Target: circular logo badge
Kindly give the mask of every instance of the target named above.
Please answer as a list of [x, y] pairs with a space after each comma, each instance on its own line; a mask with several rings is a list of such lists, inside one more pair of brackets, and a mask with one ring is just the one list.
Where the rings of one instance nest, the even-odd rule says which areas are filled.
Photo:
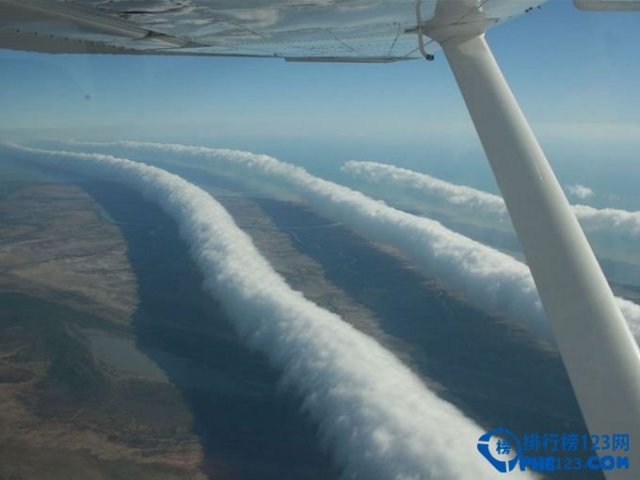
[[483, 435], [478, 439], [477, 448], [480, 453], [490, 462], [497, 471], [504, 473], [514, 470], [520, 458], [520, 443], [517, 437], [507, 429], [499, 427]]

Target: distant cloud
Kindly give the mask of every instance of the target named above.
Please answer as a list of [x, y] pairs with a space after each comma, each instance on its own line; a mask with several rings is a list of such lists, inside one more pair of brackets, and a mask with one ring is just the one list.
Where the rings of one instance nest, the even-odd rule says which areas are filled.
[[592, 197], [594, 194], [593, 190], [590, 188], [580, 184], [575, 184], [571, 185], [566, 185], [565, 187], [568, 193], [572, 196], [581, 200], [583, 200]]
[[[426, 192], [454, 205], [464, 207], [469, 213], [480, 216], [493, 215], [498, 222], [509, 219], [503, 199], [499, 196], [470, 187], [444, 181], [426, 174], [391, 165], [367, 161], [349, 161], [342, 167], [343, 171], [352, 175], [360, 180], [376, 185], [392, 184], [405, 188], [419, 199], [423, 199]], [[575, 205], [571, 207], [584, 229], [607, 230], [613, 235], [620, 234], [636, 237], [640, 237], [640, 212], [609, 208], [600, 209], [583, 205]], [[568, 191], [583, 200], [595, 194], [592, 190], [582, 185], [576, 184], [567, 187]]]
[[380, 163], [367, 161], [347, 161], [341, 169], [357, 178], [381, 185], [391, 184], [400, 186], [436, 196], [450, 203], [470, 208], [484, 214], [489, 213], [508, 220], [508, 214], [503, 199], [496, 195], [467, 186], [451, 183], [426, 174], [416, 172], [408, 169]]
[[[283, 372], [285, 382], [293, 386], [304, 399], [304, 407], [320, 425], [323, 437], [344, 472], [344, 477], [377, 480], [429, 479], [436, 480], [488, 480], [496, 478], [496, 471], [473, 449], [482, 429], [452, 405], [436, 396], [403, 364], [374, 340], [350, 326], [338, 316], [321, 308], [290, 287], [257, 250], [247, 235], [239, 229], [225, 209], [206, 192], [177, 176], [155, 167], [103, 154], [52, 151], [4, 146], [14, 157], [103, 177], [115, 177], [160, 205], [176, 222], [193, 258], [204, 276], [206, 289], [225, 306], [241, 337], [251, 346], [266, 353], [273, 364]], [[265, 157], [230, 151], [215, 153], [266, 173], [296, 176], [304, 174], [301, 170]], [[321, 198], [328, 185], [318, 181], [309, 187]], [[533, 479], [536, 475], [515, 470], [508, 475], [515, 479]], [[347, 200], [347, 210], [353, 216], [356, 205], [347, 198], [336, 198], [337, 203]], [[179, 147], [161, 147], [170, 150], [180, 151]]]
[[[452, 231], [435, 221], [403, 212], [346, 187], [315, 177], [300, 167], [285, 163], [267, 155], [259, 155], [241, 151], [169, 144], [133, 142], [118, 142], [107, 144], [86, 144], [84, 148], [114, 150], [128, 155], [153, 161], [159, 158], [180, 162], [194, 161], [201, 165], [210, 165], [214, 171], [220, 170], [269, 185], [282, 185], [298, 193], [314, 208], [327, 217], [341, 222], [370, 241], [393, 245], [426, 273], [449, 288], [463, 293], [468, 301], [490, 313], [499, 314], [524, 326], [549, 342], [553, 342], [550, 326], [544, 312], [528, 267], [510, 256]], [[618, 303], [635, 335], [640, 336], [640, 306], [619, 298]], [[76, 147], [82, 148], [81, 142]]]

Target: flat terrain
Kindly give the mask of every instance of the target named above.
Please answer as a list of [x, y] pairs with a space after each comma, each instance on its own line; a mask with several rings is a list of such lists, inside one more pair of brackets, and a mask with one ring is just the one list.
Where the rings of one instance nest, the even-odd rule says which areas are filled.
[[80, 187], [56, 183], [36, 183], [15, 182], [3, 184], [3, 194], [0, 198], [0, 289], [18, 291], [47, 300], [64, 302], [77, 309], [102, 316], [117, 324], [124, 325], [136, 306], [136, 281], [126, 256], [126, 245], [118, 228], [103, 219], [103, 211]]
[[0, 203], [0, 392], [0, 474], [27, 479], [103, 479], [156, 478], [160, 479], [205, 478], [200, 472], [202, 453], [197, 436], [192, 433], [192, 417], [177, 388], [167, 382], [150, 381], [143, 375], [132, 375], [114, 368], [93, 353], [87, 333], [91, 332], [112, 338], [128, 339], [135, 351], [134, 329], [131, 320], [138, 303], [137, 282], [127, 256], [127, 246], [119, 229], [104, 218], [104, 212], [90, 196], [78, 187], [64, 184], [17, 182], [3, 185]]

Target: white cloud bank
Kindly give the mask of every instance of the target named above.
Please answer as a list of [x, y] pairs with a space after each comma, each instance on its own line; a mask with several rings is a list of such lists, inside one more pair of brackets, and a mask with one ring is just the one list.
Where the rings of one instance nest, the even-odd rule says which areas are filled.
[[423, 174], [399, 167], [374, 162], [356, 161], [349, 161], [344, 164], [342, 171], [377, 185], [391, 184], [433, 195], [455, 205], [464, 206], [484, 214], [491, 213], [501, 217], [507, 218], [507, 211], [503, 200], [499, 196], [470, 187], [451, 183], [429, 175]]
[[[341, 170], [356, 177], [377, 185], [382, 185], [391, 183], [416, 191], [418, 195], [426, 193], [436, 196], [450, 203], [467, 208], [469, 212], [480, 215], [493, 214], [500, 220], [509, 219], [503, 199], [499, 196], [470, 187], [447, 182], [428, 175], [403, 168], [381, 163], [365, 161], [348, 161]], [[587, 229], [604, 230], [636, 237], [640, 237], [640, 212], [632, 212], [624, 210], [608, 208], [600, 209], [583, 205], [573, 205], [573, 210], [583, 227]], [[569, 193], [583, 200], [593, 195], [593, 191], [582, 185], [571, 185], [566, 187]]]
[[[344, 468], [344, 478], [415, 480], [495, 479], [498, 473], [476, 452], [475, 443], [483, 431], [455, 407], [430, 392], [414, 374], [374, 340], [356, 330], [338, 316], [319, 307], [288, 286], [256, 249], [248, 236], [238, 228], [226, 210], [206, 192], [177, 176], [155, 167], [107, 155], [49, 151], [10, 146], [5, 146], [12, 156], [104, 177], [114, 177], [160, 205], [179, 225], [181, 236], [189, 245], [191, 254], [204, 276], [206, 289], [226, 307], [239, 333], [251, 346], [264, 352], [283, 373], [285, 380], [301, 394], [306, 408], [321, 427], [321, 431], [336, 460]], [[531, 474], [513, 471], [509, 478], [536, 478]], [[297, 170], [282, 166], [287, 172]]]
[[[214, 172], [218, 169], [268, 184], [283, 185], [297, 192], [315, 209], [327, 217], [342, 223], [371, 241], [393, 245], [421, 269], [447, 287], [461, 292], [472, 303], [488, 312], [502, 315], [521, 324], [548, 342], [553, 343], [551, 328], [546, 318], [528, 267], [512, 257], [452, 231], [435, 221], [403, 212], [346, 187], [315, 177], [302, 168], [278, 160], [269, 156], [240, 151], [180, 145], [137, 142], [117, 142], [106, 144], [83, 144], [88, 148], [115, 149], [119, 152], [151, 160], [161, 157], [166, 160], [183, 161], [187, 160], [211, 167]], [[640, 337], [640, 306], [618, 297], [617, 301], [636, 338]], [[485, 196], [478, 196], [478, 202], [490, 203], [491, 199]]]
[[581, 184], [574, 184], [570, 185], [566, 185], [565, 188], [568, 194], [576, 198], [583, 200], [591, 197], [595, 194], [592, 189]]

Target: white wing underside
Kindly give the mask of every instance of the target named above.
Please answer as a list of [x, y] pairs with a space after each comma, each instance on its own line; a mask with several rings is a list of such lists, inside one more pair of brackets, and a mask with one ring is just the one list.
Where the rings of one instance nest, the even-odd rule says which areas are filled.
[[[529, 11], [545, 0], [364, 0], [66, 0], [0, 0], [0, 48], [56, 53], [103, 53], [270, 57], [301, 61], [389, 62], [419, 58], [423, 55], [418, 46], [418, 15], [423, 23], [432, 19], [437, 9], [445, 9], [455, 4], [457, 14], [449, 20], [452, 25], [468, 25], [475, 22], [491, 26]], [[425, 49], [429, 54], [438, 49], [438, 45], [426, 37]]]

